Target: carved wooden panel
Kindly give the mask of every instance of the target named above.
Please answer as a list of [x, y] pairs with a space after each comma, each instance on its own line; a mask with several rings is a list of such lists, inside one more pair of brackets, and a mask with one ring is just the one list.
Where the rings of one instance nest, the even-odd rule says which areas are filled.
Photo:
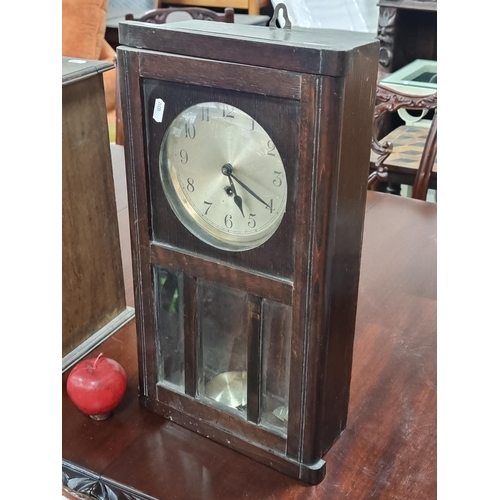
[[437, 60], [437, 2], [430, 0], [382, 0], [379, 4], [378, 38], [380, 42], [379, 75], [379, 81], [389, 74], [395, 71], [417, 59]]
[[63, 494], [66, 494], [66, 498], [73, 498], [76, 500], [155, 500], [151, 497], [135, 490], [102, 478], [94, 473], [64, 460], [63, 459], [62, 474], [62, 482]]
[[379, 63], [383, 68], [386, 73], [392, 72], [392, 68], [396, 22], [398, 9], [394, 8], [381, 7], [379, 17], [378, 32], [377, 37], [380, 42], [380, 50]]

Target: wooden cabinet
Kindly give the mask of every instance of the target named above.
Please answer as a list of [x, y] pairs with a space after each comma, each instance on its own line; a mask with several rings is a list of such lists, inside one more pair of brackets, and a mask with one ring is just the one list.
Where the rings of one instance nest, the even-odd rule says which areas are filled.
[[[63, 111], [62, 116], [62, 333], [63, 369], [79, 358], [78, 351], [86, 341], [89, 348], [97, 344], [89, 340], [99, 331], [103, 341], [108, 325], [123, 324], [123, 318], [133, 316], [126, 306], [116, 207], [102, 73], [114, 67], [110, 63], [72, 59], [63, 57], [62, 86]], [[108, 328], [111, 333], [115, 328]]]

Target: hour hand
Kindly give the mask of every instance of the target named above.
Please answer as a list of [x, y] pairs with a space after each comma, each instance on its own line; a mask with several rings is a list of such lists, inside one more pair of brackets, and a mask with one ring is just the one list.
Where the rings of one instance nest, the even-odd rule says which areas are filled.
[[231, 175], [228, 175], [229, 181], [232, 189], [234, 193], [234, 199], [235, 203], [240, 210], [242, 214], [243, 218], [244, 216], [245, 218], [243, 209], [242, 198], [238, 195], [237, 194], [236, 189], [232, 179]]
[[242, 199], [237, 193], [231, 174], [232, 170], [232, 166], [229, 164], [224, 164], [221, 170], [223, 174], [224, 175], [228, 177], [230, 184], [232, 190], [234, 194], [234, 200], [236, 205], [237, 205], [241, 212], [243, 217], [245, 217], [244, 215], [243, 208]]

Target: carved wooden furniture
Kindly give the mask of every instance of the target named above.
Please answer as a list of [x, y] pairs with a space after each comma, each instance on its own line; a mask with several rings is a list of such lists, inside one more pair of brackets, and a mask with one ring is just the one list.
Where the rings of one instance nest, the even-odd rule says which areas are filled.
[[111, 419], [101, 422], [92, 421], [71, 403], [64, 387], [67, 374], [62, 377], [62, 437], [63, 481], [79, 491], [92, 492], [92, 499], [145, 500], [201, 500], [292, 500], [367, 499], [371, 498], [424, 500], [435, 499], [437, 494], [436, 398], [436, 204], [369, 191], [367, 197], [351, 390], [347, 428], [326, 456], [327, 476], [320, 486], [308, 487], [244, 456], [187, 430], [141, 407], [137, 400], [138, 374], [135, 321], [130, 323], [100, 347], [99, 351], [121, 363], [128, 375], [128, 391]]
[[[132, 14], [126, 14], [124, 19], [155, 24], [164, 24], [169, 22], [173, 22], [189, 20], [205, 20], [229, 23], [234, 23], [234, 8], [225, 8], [223, 13], [219, 13], [206, 8], [192, 7], [172, 7], [170, 8], [161, 8], [148, 12], [136, 20]], [[124, 143], [122, 115], [119, 84], [119, 70], [117, 67], [116, 76], [117, 80], [116, 103], [116, 144], [121, 145], [125, 144]]]
[[253, 15], [259, 15], [261, 9], [269, 5], [269, 0], [168, 0], [163, 3], [170, 5], [180, 5], [189, 6], [206, 7], [225, 8], [229, 7], [231, 8], [248, 10], [248, 14]]
[[95, 341], [102, 341], [106, 334], [111, 334], [114, 328], [131, 316], [126, 306], [113, 179], [102, 73], [114, 67], [110, 63], [67, 58], [63, 57], [62, 98], [62, 198], [62, 345], [63, 367], [75, 362], [84, 354], [85, 347]]
[[379, 0], [379, 16], [378, 37], [380, 41], [379, 80], [416, 59], [437, 60], [437, 0]]
[[[378, 84], [377, 89], [377, 103], [375, 109], [373, 125], [372, 151], [368, 187], [374, 189], [380, 182], [398, 185], [403, 184], [413, 186], [413, 198], [425, 199], [429, 185], [435, 189], [437, 185], [437, 93], [424, 96], [413, 96], [401, 93]], [[398, 111], [402, 108], [409, 110], [434, 110], [434, 115], [430, 128], [408, 125], [401, 125], [384, 137], [379, 139], [379, 127], [380, 121], [384, 114]]]

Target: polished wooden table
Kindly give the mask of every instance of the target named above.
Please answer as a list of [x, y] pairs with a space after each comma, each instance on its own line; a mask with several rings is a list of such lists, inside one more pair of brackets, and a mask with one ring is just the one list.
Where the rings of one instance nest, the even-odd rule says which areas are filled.
[[62, 379], [62, 444], [63, 470], [73, 488], [93, 493], [93, 498], [103, 500], [117, 495], [117, 499], [204, 500], [276, 500], [341, 499], [433, 500], [436, 495], [436, 205], [383, 193], [368, 192], [349, 413], [346, 430], [325, 456], [328, 471], [325, 480], [317, 486], [306, 485], [168, 421], [139, 406], [137, 394], [138, 381], [134, 321], [128, 324], [90, 355], [94, 357], [99, 351], [120, 362], [127, 372], [128, 384], [126, 395], [110, 419], [97, 422], [82, 414], [68, 399], [65, 389], [66, 374]]

